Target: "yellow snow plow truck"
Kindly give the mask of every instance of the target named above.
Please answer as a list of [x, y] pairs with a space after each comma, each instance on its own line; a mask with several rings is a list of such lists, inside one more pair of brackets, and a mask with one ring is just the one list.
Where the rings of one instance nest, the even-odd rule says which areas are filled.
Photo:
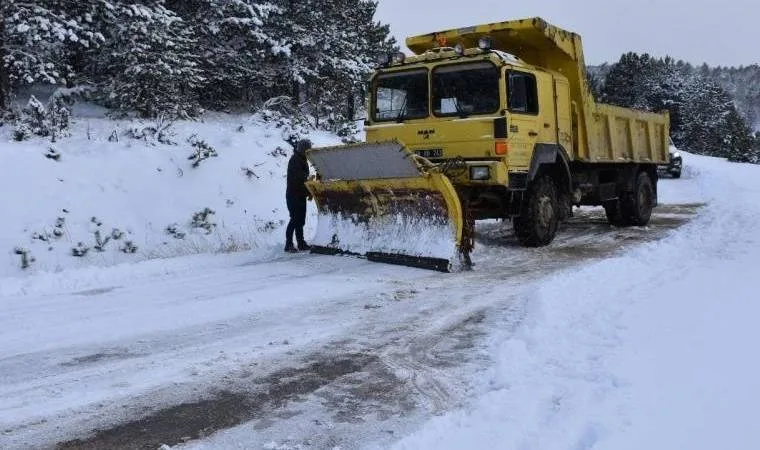
[[610, 223], [616, 226], [645, 226], [657, 201], [657, 165], [668, 163], [669, 114], [649, 113], [596, 103], [587, 84], [581, 37], [535, 18], [474, 26], [411, 37], [405, 42], [415, 55], [394, 54], [371, 76], [365, 143], [312, 149], [307, 155], [317, 174], [306, 185], [316, 202], [320, 217], [312, 251], [325, 254], [357, 254], [372, 260], [447, 271], [470, 264], [476, 219], [511, 219], [518, 241], [525, 246], [544, 246], [551, 243], [561, 222], [571, 216], [573, 205], [603, 205]]

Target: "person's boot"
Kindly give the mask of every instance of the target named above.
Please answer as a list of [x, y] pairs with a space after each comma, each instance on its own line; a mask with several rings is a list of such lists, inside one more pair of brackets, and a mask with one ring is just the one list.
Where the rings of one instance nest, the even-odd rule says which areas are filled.
[[298, 251], [294, 245], [290, 241], [286, 243], [284, 251], [290, 253], [297, 253]]
[[305, 241], [304, 236], [303, 227], [296, 227], [295, 232], [296, 236], [296, 240], [298, 244], [298, 248], [301, 252], [302, 251], [310, 250], [311, 248]]

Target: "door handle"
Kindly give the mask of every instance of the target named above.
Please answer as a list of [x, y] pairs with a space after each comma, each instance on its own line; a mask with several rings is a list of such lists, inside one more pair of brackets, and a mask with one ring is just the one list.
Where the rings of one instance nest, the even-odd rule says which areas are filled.
[[533, 131], [528, 132], [529, 136], [534, 137], [538, 136], [538, 133]]

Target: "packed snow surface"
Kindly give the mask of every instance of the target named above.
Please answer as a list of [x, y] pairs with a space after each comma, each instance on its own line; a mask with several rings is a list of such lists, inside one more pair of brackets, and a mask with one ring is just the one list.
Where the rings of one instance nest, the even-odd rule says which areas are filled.
[[[466, 407], [435, 418], [396, 444], [394, 448], [611, 449], [674, 448], [705, 449], [753, 449], [759, 446], [754, 413], [760, 400], [760, 366], [754, 347], [760, 336], [756, 322], [760, 309], [756, 280], [760, 264], [760, 234], [756, 233], [760, 212], [760, 167], [734, 164], [688, 155], [683, 182], [663, 183], [662, 194], [665, 202], [706, 201], [707, 205], [695, 220], [664, 240], [635, 248], [625, 254], [571, 271], [555, 274], [526, 289], [521, 324], [515, 329], [495, 328], [486, 343], [495, 364], [475, 378], [480, 391]], [[689, 197], [684, 191], [692, 185], [696, 188]], [[503, 321], [515, 320], [507, 313]]]

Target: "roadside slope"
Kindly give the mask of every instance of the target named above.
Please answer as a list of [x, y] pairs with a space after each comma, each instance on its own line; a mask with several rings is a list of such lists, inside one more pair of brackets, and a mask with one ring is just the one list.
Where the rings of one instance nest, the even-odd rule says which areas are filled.
[[[0, 152], [3, 156], [0, 172], [0, 196], [2, 207], [0, 226], [0, 294], [10, 294], [37, 285], [26, 281], [30, 274], [55, 274], [76, 268], [101, 267], [183, 255], [256, 249], [261, 253], [284, 244], [284, 225], [288, 217], [284, 202], [285, 170], [292, 148], [285, 140], [294, 130], [250, 116], [209, 113], [200, 121], [177, 121], [170, 125], [155, 121], [109, 120], [96, 113], [94, 117], [76, 116], [70, 135], [53, 144], [47, 139], [35, 138], [22, 142], [12, 142], [10, 127], [0, 127]], [[327, 133], [312, 131], [310, 137], [318, 145], [334, 144], [340, 139]], [[216, 154], [193, 165], [196, 151], [205, 149]], [[16, 249], [26, 251], [28, 268], [22, 269], [24, 260]], [[315, 221], [309, 220], [307, 224], [310, 231]]]

